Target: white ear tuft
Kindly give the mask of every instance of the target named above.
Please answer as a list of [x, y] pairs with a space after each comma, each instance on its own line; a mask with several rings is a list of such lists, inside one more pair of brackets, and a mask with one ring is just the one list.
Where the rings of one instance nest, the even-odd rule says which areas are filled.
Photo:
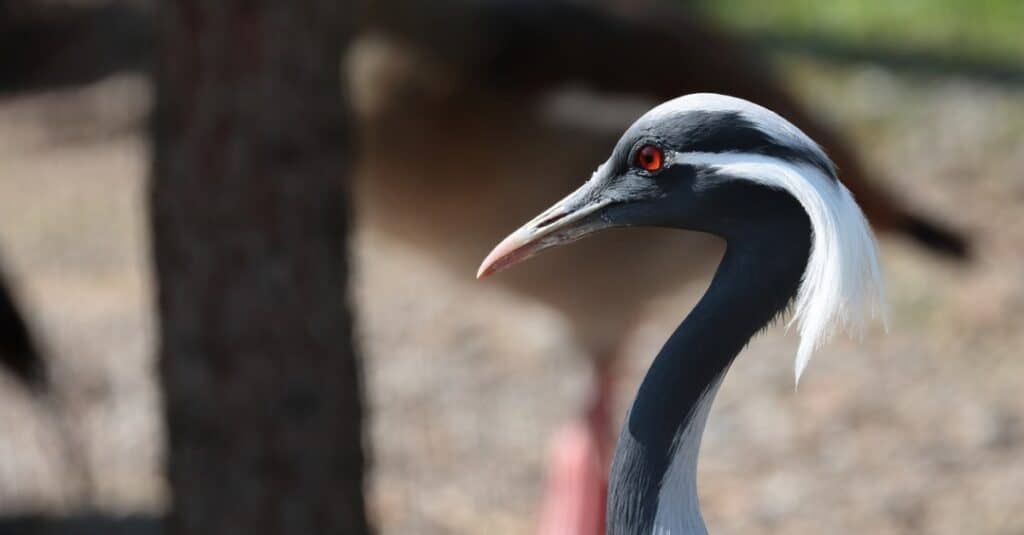
[[796, 170], [804, 177], [805, 190], [798, 194], [793, 192], [810, 216], [813, 235], [811, 254], [797, 296], [795, 313], [789, 324], [798, 323], [801, 338], [794, 370], [797, 385], [814, 351], [833, 336], [836, 330], [842, 330], [855, 337], [862, 336], [866, 324], [872, 317], [879, 317], [887, 328], [887, 316], [884, 303], [884, 289], [878, 261], [877, 246], [868, 222], [851, 194], [844, 185], [825, 176], [813, 169], [798, 166]]
[[787, 191], [797, 200], [808, 214], [812, 228], [812, 242], [810, 256], [796, 297], [794, 314], [788, 325], [796, 323], [801, 338], [796, 358], [794, 373], [797, 385], [814, 351], [840, 330], [856, 337], [861, 335], [868, 320], [879, 316], [887, 324], [884, 302], [884, 291], [874, 236], [866, 219], [847, 188], [815, 167], [758, 154], [740, 153], [681, 153], [676, 156], [688, 164], [710, 166], [727, 175], [744, 179]]

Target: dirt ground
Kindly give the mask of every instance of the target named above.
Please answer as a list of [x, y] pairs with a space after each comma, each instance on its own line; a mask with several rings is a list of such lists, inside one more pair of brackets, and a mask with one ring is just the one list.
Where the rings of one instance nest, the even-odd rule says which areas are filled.
[[[883, 257], [891, 311], [891, 330], [874, 329], [860, 344], [839, 339], [818, 353], [796, 393], [791, 375], [797, 337], [776, 327], [754, 342], [732, 368], [714, 406], [702, 450], [699, 485], [707, 521], [713, 533], [1024, 534], [1024, 330], [1024, 222], [1024, 91], [962, 79], [909, 77], [868, 67], [832, 67], [798, 62], [787, 66], [794, 85], [813, 107], [847, 130], [871, 163], [905, 199], [974, 234], [978, 258], [968, 269], [944, 263], [899, 240], [884, 240]], [[162, 512], [168, 500], [160, 473], [162, 429], [154, 377], [152, 286], [144, 205], [148, 150], [143, 134], [150, 89], [145, 79], [125, 74], [81, 88], [0, 97], [0, 256], [53, 360], [59, 400], [56, 417], [5, 377], [0, 377], [0, 515], [34, 511], [68, 513], [87, 507], [118, 513]], [[529, 533], [535, 523], [547, 436], [571, 416], [585, 394], [587, 370], [560, 317], [539, 305], [473, 282], [470, 274], [445, 272], [426, 252], [363, 231], [359, 240], [358, 294], [372, 416], [374, 514], [382, 533]], [[619, 387], [625, 404], [658, 347], [700, 292], [696, 286], [664, 299], [629, 343], [630, 360]], [[73, 438], [71, 447], [60, 446], [60, 426]]]

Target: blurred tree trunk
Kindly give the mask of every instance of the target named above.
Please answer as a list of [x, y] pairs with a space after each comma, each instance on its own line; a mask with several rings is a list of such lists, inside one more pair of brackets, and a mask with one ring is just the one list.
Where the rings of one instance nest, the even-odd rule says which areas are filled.
[[351, 4], [335, 0], [245, 1], [167, 0], [161, 4], [151, 203], [160, 318], [160, 365], [168, 432], [168, 472], [173, 501], [169, 534], [360, 534], [368, 531], [364, 508], [360, 374], [354, 352], [347, 289], [348, 170], [351, 163], [348, 115], [339, 92], [339, 59], [351, 33]]

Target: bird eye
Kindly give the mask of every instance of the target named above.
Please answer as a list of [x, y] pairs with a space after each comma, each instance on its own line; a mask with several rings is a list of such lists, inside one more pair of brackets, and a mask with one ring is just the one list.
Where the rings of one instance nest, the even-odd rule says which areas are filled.
[[661, 149], [653, 145], [645, 145], [637, 151], [634, 162], [636, 166], [650, 172], [654, 172], [659, 170], [663, 167], [664, 161], [664, 154]]

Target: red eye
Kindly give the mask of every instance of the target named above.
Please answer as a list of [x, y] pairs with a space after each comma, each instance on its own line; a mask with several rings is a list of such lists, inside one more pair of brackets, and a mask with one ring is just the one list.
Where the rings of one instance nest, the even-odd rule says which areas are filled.
[[645, 145], [637, 151], [635, 159], [635, 165], [647, 171], [652, 172], [660, 170], [664, 163], [664, 155], [661, 149], [653, 145]]

